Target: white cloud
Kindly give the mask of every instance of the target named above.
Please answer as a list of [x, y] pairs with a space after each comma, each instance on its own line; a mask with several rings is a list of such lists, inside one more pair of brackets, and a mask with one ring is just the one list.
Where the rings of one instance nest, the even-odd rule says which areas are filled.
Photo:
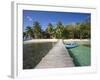
[[25, 17], [30, 21], [32, 21], [32, 18], [29, 16]]

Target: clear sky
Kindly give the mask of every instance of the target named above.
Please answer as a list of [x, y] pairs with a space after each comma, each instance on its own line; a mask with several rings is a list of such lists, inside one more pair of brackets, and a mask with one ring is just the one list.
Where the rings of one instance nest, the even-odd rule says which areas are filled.
[[23, 10], [23, 25], [25, 30], [25, 27], [30, 26], [32, 26], [34, 21], [38, 21], [40, 24], [42, 29], [45, 30], [48, 24], [48, 23], [52, 23], [53, 25], [58, 24], [56, 23], [60, 21], [65, 25], [75, 23], [84, 21], [85, 20], [92, 15], [89, 14], [91, 13], [76, 13], [72, 12], [74, 13], [68, 12], [58, 12], [44, 11], [39, 11], [27, 10]]

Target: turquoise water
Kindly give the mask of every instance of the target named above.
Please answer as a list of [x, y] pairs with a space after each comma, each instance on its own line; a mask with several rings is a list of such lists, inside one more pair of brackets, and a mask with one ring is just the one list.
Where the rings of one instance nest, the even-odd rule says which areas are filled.
[[69, 52], [71, 57], [72, 57], [74, 62], [76, 66], [90, 66], [91, 64], [91, 49], [89, 45], [79, 45], [78, 47], [70, 49], [68, 49]]

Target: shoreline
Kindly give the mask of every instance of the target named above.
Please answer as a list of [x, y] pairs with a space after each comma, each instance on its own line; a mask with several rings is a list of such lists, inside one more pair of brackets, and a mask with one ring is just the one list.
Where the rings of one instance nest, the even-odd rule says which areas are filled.
[[[61, 39], [33, 39], [31, 40], [23, 41], [24, 44], [35, 43], [50, 42], [56, 42]], [[90, 43], [91, 39], [65, 39], [62, 41], [66, 42], [77, 41], [75, 42], [80, 41], [78, 42], [82, 41], [86, 42], [89, 41]]]

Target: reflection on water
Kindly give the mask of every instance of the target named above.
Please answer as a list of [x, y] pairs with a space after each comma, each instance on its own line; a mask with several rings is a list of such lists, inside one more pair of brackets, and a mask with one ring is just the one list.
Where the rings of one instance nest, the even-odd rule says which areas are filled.
[[41, 60], [48, 52], [54, 45], [55, 43], [50, 42], [47, 42], [43, 43], [35, 43], [27, 44], [23, 44], [23, 69], [31, 69], [35, 67]]

